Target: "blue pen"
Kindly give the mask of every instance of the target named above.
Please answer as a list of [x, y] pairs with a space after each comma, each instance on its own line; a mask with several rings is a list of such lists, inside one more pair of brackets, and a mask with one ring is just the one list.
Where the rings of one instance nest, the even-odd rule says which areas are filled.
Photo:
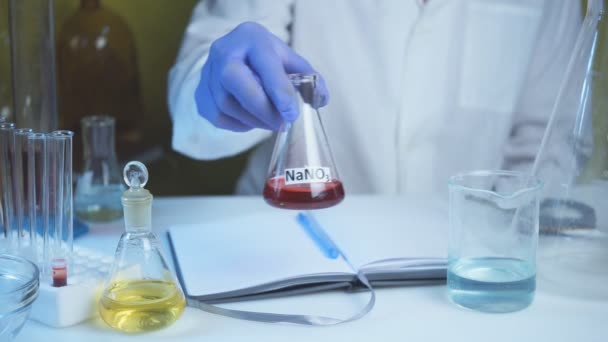
[[314, 218], [311, 213], [306, 212], [302, 213], [298, 213], [296, 218], [298, 222], [310, 237], [321, 250], [325, 256], [331, 259], [336, 259], [340, 254], [338, 247], [334, 244], [330, 237], [325, 233], [323, 229], [318, 222]]

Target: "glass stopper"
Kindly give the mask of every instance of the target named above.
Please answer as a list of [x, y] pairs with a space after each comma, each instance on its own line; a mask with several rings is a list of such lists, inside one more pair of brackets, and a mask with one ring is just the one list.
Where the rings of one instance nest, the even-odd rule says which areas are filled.
[[135, 189], [139, 188], [143, 188], [146, 184], [148, 180], [148, 171], [145, 165], [138, 161], [132, 161], [127, 163], [123, 170], [124, 180], [127, 185], [131, 188]]

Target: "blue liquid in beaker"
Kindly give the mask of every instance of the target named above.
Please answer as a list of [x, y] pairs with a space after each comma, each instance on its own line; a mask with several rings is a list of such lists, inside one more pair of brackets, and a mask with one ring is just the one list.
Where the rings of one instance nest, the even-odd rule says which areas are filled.
[[455, 303], [464, 307], [484, 312], [499, 313], [518, 311], [530, 305], [533, 300], [536, 283], [536, 274], [534, 265], [529, 262], [513, 258], [497, 258], [466, 258], [453, 261], [448, 267], [448, 291], [450, 299]]

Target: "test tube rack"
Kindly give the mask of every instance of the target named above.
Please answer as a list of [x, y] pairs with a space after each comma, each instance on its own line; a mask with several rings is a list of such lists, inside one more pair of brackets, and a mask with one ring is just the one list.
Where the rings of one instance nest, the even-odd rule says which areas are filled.
[[85, 248], [75, 245], [72, 257], [72, 265], [67, 286], [54, 287], [48, 282], [41, 282], [38, 297], [34, 303], [29, 317], [48, 326], [59, 328], [74, 325], [97, 316], [97, 308], [99, 296], [102, 290], [102, 286], [110, 271], [114, 258], [94, 250]]

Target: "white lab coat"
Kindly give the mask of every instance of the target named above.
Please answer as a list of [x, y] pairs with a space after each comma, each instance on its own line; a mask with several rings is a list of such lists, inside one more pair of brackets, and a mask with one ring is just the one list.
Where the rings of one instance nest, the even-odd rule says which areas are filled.
[[411, 193], [445, 192], [449, 176], [466, 170], [506, 168], [513, 169], [529, 169], [539, 145], [581, 21], [580, 1], [565, 0], [431, 0], [426, 3], [416, 0], [207, 0], [198, 4], [187, 29], [179, 56], [169, 75], [169, 102], [173, 120], [173, 149], [197, 159], [215, 159], [237, 154], [257, 145], [237, 186], [237, 193], [261, 194], [274, 140], [271, 132], [257, 129], [244, 133], [235, 133], [215, 128], [197, 113], [194, 94], [211, 42], [246, 20], [258, 22], [286, 41], [324, 76], [330, 93], [330, 104], [320, 111], [342, 180], [348, 193]]

